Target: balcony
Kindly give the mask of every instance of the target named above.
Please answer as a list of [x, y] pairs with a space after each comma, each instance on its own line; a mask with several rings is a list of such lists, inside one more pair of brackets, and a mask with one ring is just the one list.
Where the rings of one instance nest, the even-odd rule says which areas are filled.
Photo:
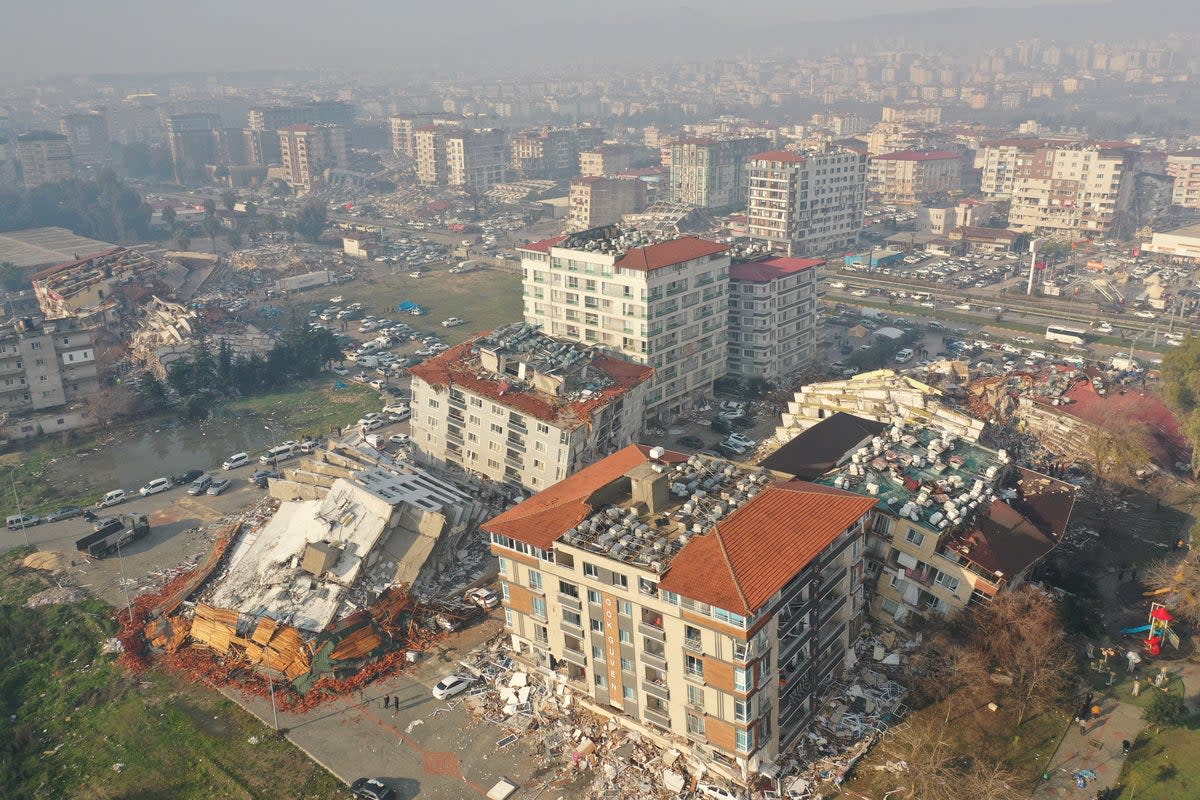
[[641, 686], [644, 691], [651, 696], [668, 702], [670, 698], [668, 687], [663, 683], [654, 682], [644, 679], [641, 682]]
[[660, 709], [656, 709], [649, 707], [645, 707], [642, 712], [642, 716], [649, 722], [669, 731], [671, 727], [670, 719], [666, 712], [666, 708]]
[[642, 650], [642, 660], [649, 666], [662, 670], [667, 670], [667, 661], [665, 651]]
[[520, 453], [526, 453], [525, 443], [510, 436], [506, 441], [506, 446]]
[[558, 602], [565, 608], [571, 609], [577, 611], [581, 611], [582, 605], [580, 599], [577, 597], [566, 594], [560, 591], [557, 595]]
[[448, 405], [452, 408], [463, 410], [467, 409], [466, 408], [465, 398], [450, 396], [448, 400]]
[[583, 652], [569, 648], [564, 648], [562, 658], [567, 661], [578, 666], [583, 667], [587, 667], [587, 658]]
[[560, 626], [563, 632], [579, 638], [584, 638], [584, 630], [581, 624], [577, 624], [568, 620], [564, 617], [560, 622]]
[[685, 637], [683, 641], [684, 647], [686, 649], [695, 652], [702, 652], [703, 650], [701, 639], [689, 637]]
[[639, 632], [646, 637], [659, 642], [665, 642], [665, 633], [661, 625], [657, 625], [650, 621], [644, 620], [639, 623]]

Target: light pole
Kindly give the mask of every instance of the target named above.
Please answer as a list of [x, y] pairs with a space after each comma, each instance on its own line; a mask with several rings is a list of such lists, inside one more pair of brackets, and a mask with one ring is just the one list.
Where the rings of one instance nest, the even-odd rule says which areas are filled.
[[27, 531], [27, 527], [24, 522], [23, 517], [24, 517], [19, 498], [15, 485], [15, 474], [16, 466], [10, 472], [10, 481], [19, 517], [22, 518], [21, 529], [25, 542], [26, 546], [30, 546], [30, 542]]
[[268, 661], [264, 659], [263, 663], [267, 670], [270, 700], [272, 708], [275, 734], [278, 734], [280, 729], [279, 726], [277, 710], [273, 685], [273, 675]]
[[129, 618], [129, 622], [132, 626], [133, 619], [131, 603], [128, 589], [128, 585], [123, 565], [123, 557], [121, 551], [121, 540], [119, 535], [116, 544], [122, 588], [125, 596]]

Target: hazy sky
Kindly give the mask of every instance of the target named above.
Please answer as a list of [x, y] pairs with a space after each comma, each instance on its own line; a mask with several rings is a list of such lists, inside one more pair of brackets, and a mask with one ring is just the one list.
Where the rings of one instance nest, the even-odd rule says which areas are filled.
[[0, 12], [0, 73], [28, 75], [92, 72], [158, 72], [314, 66], [365, 68], [409, 67], [420, 64], [450, 73], [460, 64], [535, 61], [539, 53], [578, 54], [585, 61], [588, 49], [601, 45], [617, 53], [624, 43], [644, 54], [651, 31], [663, 41], [679, 23], [692, 30], [732, 30], [730, 52], [742, 51], [750, 44], [736, 35], [736, 29], [768, 27], [775, 21], [801, 22], [806, 18], [835, 19], [875, 13], [969, 7], [1056, 4], [1072, 0], [903, 0], [899, 3], [882, 0], [611, 0], [509, 0], [442, 2], [403, 0], [195, 0], [8, 0]]

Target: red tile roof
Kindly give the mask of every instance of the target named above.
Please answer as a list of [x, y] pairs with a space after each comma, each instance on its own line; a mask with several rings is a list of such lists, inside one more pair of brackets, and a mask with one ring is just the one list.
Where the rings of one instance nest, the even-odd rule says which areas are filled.
[[[510, 537], [544, 550], [549, 549], [564, 532], [580, 523], [594, 511], [590, 498], [598, 491], [620, 479], [635, 467], [648, 461], [650, 448], [640, 445], [630, 445], [570, 476], [486, 522], [481, 526], [485, 531]], [[670, 464], [688, 459], [682, 454], [668, 451], [662, 459]]]
[[1157, 394], [1143, 390], [1110, 388], [1105, 396], [1098, 396], [1090, 381], [1079, 380], [1064, 395], [1071, 403], [1059, 406], [1057, 410], [1095, 425], [1105, 425], [1111, 420], [1133, 419], [1146, 427], [1147, 439], [1146, 444], [1154, 460], [1162, 466], [1170, 467], [1178, 461], [1189, 462], [1190, 447], [1181, 431], [1178, 420]]
[[730, 267], [730, 276], [732, 280], [760, 283], [768, 283], [783, 276], [806, 270], [825, 263], [823, 259], [789, 257], [768, 257], [754, 261], [735, 264]]
[[727, 251], [729, 246], [694, 237], [683, 237], [669, 241], [629, 250], [616, 262], [616, 266], [622, 268], [648, 271], [678, 264], [698, 258]]
[[709, 533], [692, 538], [674, 559], [659, 585], [665, 590], [745, 616], [752, 615], [859, 518], [871, 511], [876, 499], [801, 481], [793, 481], [771, 486], [720, 523]]
[[795, 152], [784, 150], [778, 150], [761, 153], [750, 156], [750, 160], [768, 161], [772, 161], [788, 163], [802, 163], [806, 161], [806, 157]]
[[874, 161], [917, 161], [950, 160], [961, 159], [963, 154], [944, 150], [924, 151], [906, 150], [875, 156]]
[[521, 250], [544, 253], [548, 253], [551, 247], [556, 246], [568, 238], [566, 234], [558, 236], [520, 246], [516, 249]]
[[585, 401], [572, 402], [539, 392], [535, 393], [514, 389], [506, 379], [489, 376], [480, 369], [478, 359], [470, 354], [477, 341], [472, 339], [410, 368], [409, 373], [436, 388], [458, 386], [508, 407], [564, 428], [572, 429], [590, 422], [591, 414], [650, 378], [655, 371], [651, 367], [606, 356], [594, 356], [589, 364], [607, 375], [614, 382]]

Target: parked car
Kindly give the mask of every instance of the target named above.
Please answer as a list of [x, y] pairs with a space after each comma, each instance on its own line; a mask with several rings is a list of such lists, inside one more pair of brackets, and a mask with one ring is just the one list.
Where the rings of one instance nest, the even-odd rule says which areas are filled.
[[406, 445], [410, 443], [410, 438], [408, 434], [398, 433], [390, 436], [388, 439], [389, 443], [400, 445]]
[[232, 480], [228, 478], [221, 478], [213, 481], [207, 488], [205, 494], [214, 496], [219, 495], [230, 487]]
[[345, 376], [349, 374], [349, 370], [342, 366], [334, 366], [331, 370], [333, 373], [339, 376]]
[[682, 446], [692, 448], [700, 448], [704, 446], [704, 442], [700, 437], [693, 435], [684, 435], [677, 438], [677, 443]]
[[409, 405], [406, 403], [400, 402], [402, 403], [390, 403], [382, 408], [382, 414], [400, 413], [409, 411]]
[[204, 494], [213, 482], [212, 476], [206, 473], [201, 475], [192, 482], [187, 491], [189, 495], [195, 496]]
[[123, 489], [120, 489], [107, 492], [101, 500], [96, 503], [96, 508], [105, 508], [119, 504], [128, 499], [127, 493]]
[[698, 796], [710, 800], [741, 800], [741, 796], [723, 787], [712, 784], [699, 783], [696, 788]]
[[464, 600], [474, 604], [484, 609], [490, 609], [498, 607], [500, 603], [500, 596], [496, 591], [485, 587], [478, 587], [468, 590], [464, 595]]
[[268, 487], [268, 480], [272, 478], [279, 478], [280, 474], [272, 470], [259, 470], [251, 473], [250, 480], [257, 486], [264, 489]]
[[204, 471], [200, 469], [192, 469], [180, 475], [172, 476], [172, 481], [176, 486], [189, 484], [204, 474]]
[[139, 488], [139, 494], [144, 497], [159, 493], [167, 490], [171, 488], [172, 484], [171, 479], [164, 477], [160, 477], [150, 481], [145, 485]]
[[230, 470], [243, 466], [250, 463], [250, 458], [248, 453], [244, 452], [240, 452], [232, 455], [225, 460], [222, 465], [223, 469]]
[[398, 796], [396, 790], [386, 785], [378, 778], [364, 778], [354, 780], [350, 788], [352, 796], [361, 800], [396, 800]]
[[734, 432], [728, 435], [725, 441], [729, 442], [748, 449], [753, 448], [757, 445], [757, 442], [742, 434]]
[[360, 429], [365, 432], [374, 430], [380, 428], [385, 424], [383, 419], [375, 418], [367, 420], [360, 420]]
[[465, 324], [465, 320], [457, 317], [451, 317], [442, 321], [441, 324], [444, 327], [453, 327]]
[[46, 517], [46, 522], [55, 522], [73, 518], [84, 514], [84, 509], [79, 506], [66, 506], [58, 509]]
[[438, 682], [432, 690], [432, 694], [435, 699], [441, 700], [450, 698], [459, 694], [466, 690], [474, 681], [472, 677], [464, 675], [452, 674], [445, 677]]
[[41, 518], [37, 515], [25, 514], [19, 514], [6, 517], [6, 525], [9, 530], [20, 530], [38, 525], [42, 522]]

